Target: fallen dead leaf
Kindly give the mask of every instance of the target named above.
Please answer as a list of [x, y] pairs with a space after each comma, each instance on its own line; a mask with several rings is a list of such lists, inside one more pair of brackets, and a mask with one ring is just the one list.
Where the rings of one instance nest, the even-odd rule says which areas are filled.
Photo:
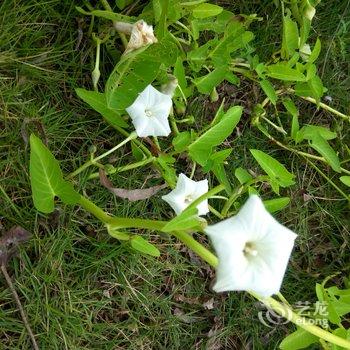
[[112, 183], [107, 177], [104, 171], [101, 168], [99, 172], [100, 179], [100, 183], [105, 187], [111, 192], [117, 196], [121, 198], [127, 199], [130, 201], [135, 201], [147, 199], [151, 197], [161, 190], [167, 187], [169, 185], [165, 184], [155, 186], [144, 189], [140, 189], [130, 190], [119, 188], [115, 188]]

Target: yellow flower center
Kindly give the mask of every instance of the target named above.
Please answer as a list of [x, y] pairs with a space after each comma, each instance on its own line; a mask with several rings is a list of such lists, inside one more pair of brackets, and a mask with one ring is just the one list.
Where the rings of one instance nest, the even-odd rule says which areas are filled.
[[243, 250], [244, 255], [248, 258], [249, 257], [254, 257], [258, 255], [258, 252], [254, 243], [252, 242], [247, 242]]
[[189, 196], [186, 196], [184, 201], [186, 204], [190, 204], [193, 200], [193, 197], [191, 195], [187, 195]]
[[147, 117], [152, 117], [153, 115], [152, 111], [148, 109], [145, 109], [145, 113]]

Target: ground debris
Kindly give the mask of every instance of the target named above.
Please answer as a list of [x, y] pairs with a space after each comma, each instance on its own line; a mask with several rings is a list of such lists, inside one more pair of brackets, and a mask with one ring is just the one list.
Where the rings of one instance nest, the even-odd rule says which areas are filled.
[[130, 190], [119, 188], [115, 188], [112, 183], [107, 177], [104, 171], [101, 168], [99, 172], [100, 179], [100, 183], [105, 187], [111, 192], [117, 196], [121, 198], [127, 199], [130, 201], [134, 201], [143, 200], [147, 199], [151, 197], [161, 190], [167, 187], [167, 184], [158, 185], [143, 189]]
[[19, 244], [26, 241], [30, 238], [31, 234], [23, 228], [19, 226], [14, 226], [3, 234], [0, 238], [0, 265], [6, 265], [8, 261], [16, 252]]

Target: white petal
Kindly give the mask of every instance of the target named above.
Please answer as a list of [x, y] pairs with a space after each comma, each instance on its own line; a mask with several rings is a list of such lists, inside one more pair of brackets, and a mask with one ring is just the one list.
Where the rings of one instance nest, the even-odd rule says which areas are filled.
[[[284, 275], [293, 246], [296, 234], [277, 222], [266, 210], [259, 197], [252, 195], [237, 215], [214, 225], [208, 226], [205, 231], [209, 235], [217, 254], [219, 260], [219, 264], [217, 270], [217, 281], [213, 289], [219, 292], [224, 291], [243, 290], [252, 291], [264, 297], [269, 296], [278, 292], [281, 286]], [[254, 247], [254, 254], [252, 255], [246, 253], [247, 244]]]
[[[131, 106], [129, 106], [126, 110], [130, 116], [134, 125], [138, 136], [142, 137], [153, 136], [168, 136], [171, 131], [168, 119], [172, 104], [171, 97], [160, 92], [151, 85], [148, 85], [139, 95]], [[150, 111], [151, 116], [146, 115], [146, 111]]]
[[[179, 174], [178, 179], [175, 189], [168, 194], [162, 197], [174, 210], [178, 214], [180, 213], [191, 204], [191, 202], [195, 200], [208, 191], [208, 181], [206, 180], [199, 181], [197, 182], [189, 178], [184, 174]], [[197, 207], [198, 211], [198, 215], [206, 215], [209, 211], [208, 204], [207, 200], [200, 203]], [[186, 199], [190, 196], [191, 201], [187, 203]]]
[[155, 116], [151, 117], [150, 118], [149, 123], [152, 127], [153, 131], [154, 132], [150, 133], [150, 136], [168, 136], [171, 132], [170, 126], [167, 118], [160, 119]]
[[175, 189], [176, 189], [179, 194], [181, 193], [182, 196], [187, 196], [191, 194], [195, 191], [196, 182], [191, 179], [184, 174], [182, 173], [180, 173], [178, 177], [178, 181]]
[[145, 117], [146, 117], [145, 112], [146, 107], [144, 103], [143, 103], [141, 99], [138, 98], [141, 96], [139, 96], [132, 105], [125, 109], [130, 116], [132, 120], [136, 118]]
[[173, 191], [168, 194], [161, 197], [161, 198], [169, 204], [174, 210], [177, 215], [181, 213], [188, 205], [185, 201], [184, 201], [182, 196], [180, 197], [173, 193]]

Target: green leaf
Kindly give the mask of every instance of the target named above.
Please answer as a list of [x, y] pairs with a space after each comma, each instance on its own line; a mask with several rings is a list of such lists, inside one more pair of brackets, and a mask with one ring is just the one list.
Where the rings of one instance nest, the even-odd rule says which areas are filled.
[[204, 166], [210, 157], [212, 150], [212, 148], [220, 144], [231, 134], [238, 123], [240, 119], [242, 112], [242, 107], [234, 106], [229, 109], [218, 123], [212, 127], [206, 132], [202, 135], [196, 140], [188, 147], [190, 156], [193, 159], [201, 165]]
[[318, 342], [318, 337], [300, 328], [297, 329], [297, 330], [289, 335], [280, 343], [279, 348], [283, 350], [295, 350], [302, 349], [306, 348], [312, 344]]
[[[344, 339], [349, 340], [350, 340], [350, 330], [342, 327], [340, 328], [335, 329], [332, 333], [337, 336]], [[332, 349], [333, 350], [345, 350], [346, 348], [333, 344]]]
[[131, 142], [131, 148], [132, 154], [136, 161], [140, 161], [145, 159], [146, 157], [141, 148], [137, 146], [134, 142]]
[[274, 106], [275, 104], [276, 106], [277, 98], [278, 98], [275, 90], [272, 84], [267, 80], [261, 80], [263, 81], [259, 81], [260, 85], [264, 92], [270, 100]]
[[213, 70], [213, 71], [206, 75], [195, 79], [194, 82], [199, 92], [203, 94], [209, 94], [212, 92], [213, 88], [220, 84], [225, 78], [227, 71], [226, 67], [220, 67], [222, 68], [217, 68]]
[[335, 172], [340, 172], [340, 162], [338, 157], [336, 153], [333, 149], [324, 138], [322, 138], [319, 134], [315, 134], [312, 139], [310, 143], [310, 146], [323, 156], [327, 162], [332, 168]]
[[202, 18], [212, 17], [220, 14], [223, 10], [223, 8], [219, 6], [212, 4], [204, 3], [197, 6], [193, 9], [193, 16], [198, 19], [204, 19]]
[[297, 82], [295, 86], [295, 95], [305, 97], [313, 97], [313, 93], [309, 86], [308, 82]]
[[350, 187], [350, 176], [341, 176], [340, 179], [340, 181], [346, 185], [346, 186]]
[[341, 317], [346, 314], [350, 313], [350, 304], [348, 303], [343, 302], [336, 300], [332, 300], [331, 302], [333, 307], [334, 307], [336, 313]]
[[151, 57], [143, 52], [136, 51], [129, 54], [128, 58], [125, 58], [119, 61], [114, 70], [111, 74], [106, 84], [106, 91], [107, 103], [110, 108], [118, 110], [123, 110], [130, 106], [135, 100], [140, 92], [142, 92], [157, 76], [161, 63], [152, 59]]
[[288, 16], [283, 17], [283, 30], [282, 51], [282, 57], [286, 59], [287, 59], [293, 55], [298, 48], [299, 46], [299, 35], [297, 23], [292, 20], [291, 21], [290, 15]]
[[238, 180], [242, 185], [253, 179], [253, 178], [249, 173], [248, 171], [240, 167], [235, 170], [235, 175]]
[[262, 151], [254, 149], [249, 150], [262, 168], [268, 175], [272, 181], [276, 181], [281, 187], [287, 187], [292, 185], [296, 182], [293, 180], [295, 176], [288, 171], [281, 163], [272, 157]]
[[33, 200], [36, 208], [43, 213], [51, 213], [54, 209], [54, 198], [57, 196], [67, 204], [74, 204], [80, 199], [80, 195], [74, 190], [72, 185], [64, 180], [58, 161], [54, 157], [40, 139], [33, 134], [30, 135], [30, 145], [31, 149], [30, 154], [30, 176]]
[[108, 107], [119, 110], [123, 110], [131, 105], [135, 100], [140, 92], [144, 90], [156, 77], [162, 64], [169, 66], [176, 62], [178, 50], [176, 44], [168, 37], [164, 37], [162, 41], [147, 47], [136, 50], [128, 54], [121, 59], [116, 66], [108, 79], [106, 86], [106, 95]]
[[106, 226], [108, 234], [114, 238], [115, 238], [121, 241], [129, 240], [130, 239], [130, 235], [127, 233], [120, 231], [119, 232], [119, 227], [113, 227], [113, 225], [107, 224]]
[[229, 196], [230, 195], [232, 194], [232, 188], [226, 172], [224, 166], [224, 164], [220, 163], [214, 163], [214, 165], [212, 169], [211, 169], [218, 181], [225, 186], [225, 190]]
[[144, 254], [150, 255], [155, 257], [159, 257], [160, 256], [160, 252], [157, 247], [150, 243], [141, 236], [135, 235], [130, 240], [131, 247], [136, 250]]
[[296, 115], [297, 117], [299, 114], [299, 112], [293, 101], [289, 98], [285, 98], [287, 99], [283, 99], [283, 104], [286, 109], [292, 116]]
[[302, 82], [306, 81], [306, 79], [305, 75], [301, 73], [297, 70], [289, 67], [285, 64], [281, 63], [276, 63], [276, 64], [268, 66], [268, 71], [267, 73], [270, 77], [284, 81], [297, 81]]
[[232, 21], [234, 22], [230, 22], [229, 30], [227, 30], [227, 34], [221, 40], [217, 41], [215, 46], [209, 54], [209, 58], [211, 58], [213, 62], [215, 67], [219, 68], [225, 66], [231, 61], [232, 57], [231, 54], [240, 49], [246, 48], [247, 45], [254, 37], [253, 33], [245, 31], [245, 29], [241, 23], [237, 21]]
[[269, 200], [264, 201], [265, 208], [271, 213], [273, 213], [281, 210], [287, 206], [290, 202], [290, 198], [288, 197], [280, 197], [282, 198], [277, 198]]
[[185, 70], [183, 64], [183, 59], [179, 56], [176, 61], [174, 68], [174, 74], [178, 81], [179, 86], [181, 87], [182, 91], [185, 91], [187, 87], [187, 83], [186, 79]]
[[80, 98], [96, 111], [102, 115], [106, 120], [109, 123], [113, 126], [114, 125], [124, 128], [128, 126], [128, 125], [117, 111], [112, 109], [108, 107], [107, 103], [106, 94], [93, 91], [89, 91], [78, 87], [75, 91]]
[[297, 135], [297, 141], [299, 142], [302, 140], [311, 140], [315, 137], [320, 136], [324, 139], [327, 140], [331, 140], [336, 138], [337, 134], [327, 128], [321, 126], [313, 125], [304, 125], [300, 130]]
[[131, 4], [134, 0], [116, 0], [115, 2], [117, 6], [120, 10], [122, 10], [127, 6]]
[[82, 8], [77, 6], [76, 9], [79, 12], [85, 15], [99, 17], [113, 21], [129, 22], [127, 23], [133, 22], [135, 17], [131, 17], [112, 12], [113, 11], [101, 10], [94, 10], [90, 12], [86, 11]]
[[234, 85], [239, 86], [240, 80], [238, 76], [234, 74], [230, 71], [227, 71], [225, 75], [225, 80], [229, 82], [229, 83]]
[[317, 59], [321, 51], [321, 42], [318, 38], [313, 49], [308, 59], [308, 62], [311, 63], [315, 62]]
[[191, 132], [187, 131], [183, 131], [185, 132], [180, 132], [172, 141], [172, 143], [176, 152], [181, 152], [185, 150], [190, 143], [192, 139]]
[[210, 40], [203, 45], [199, 47], [188, 52], [187, 56], [188, 60], [195, 61], [203, 61], [207, 58], [209, 50], [216, 45], [217, 45], [218, 41], [217, 39], [213, 39], [211, 40]]
[[319, 301], [323, 302], [324, 300], [325, 302], [325, 292], [322, 284], [316, 283], [315, 288], [316, 295]]
[[191, 208], [185, 210], [166, 224], [163, 228], [162, 230], [163, 232], [167, 232], [192, 229], [196, 227], [200, 227], [200, 223], [202, 219], [198, 216], [198, 209], [196, 208]]
[[308, 80], [308, 85], [312, 93], [312, 98], [313, 96], [318, 104], [323, 94], [324, 89], [322, 81], [318, 76], [314, 76], [314, 77]]
[[290, 99], [288, 98], [283, 100], [283, 104], [289, 113], [292, 114], [291, 136], [292, 138], [296, 141], [298, 130], [299, 132], [299, 122], [298, 118], [299, 116], [299, 112], [293, 101]]
[[172, 166], [168, 164], [172, 164], [176, 161], [175, 160], [174, 158], [169, 156], [170, 155], [161, 154], [156, 160], [159, 165], [161, 169], [160, 169], [165, 180], [171, 187], [175, 187], [177, 182], [177, 177], [176, 172], [173, 166]]
[[232, 151], [232, 149], [225, 149], [217, 152], [213, 152], [210, 156], [209, 160], [207, 162], [203, 167], [203, 171], [206, 173], [213, 169], [216, 165], [223, 164], [224, 164], [225, 160], [228, 158]]

